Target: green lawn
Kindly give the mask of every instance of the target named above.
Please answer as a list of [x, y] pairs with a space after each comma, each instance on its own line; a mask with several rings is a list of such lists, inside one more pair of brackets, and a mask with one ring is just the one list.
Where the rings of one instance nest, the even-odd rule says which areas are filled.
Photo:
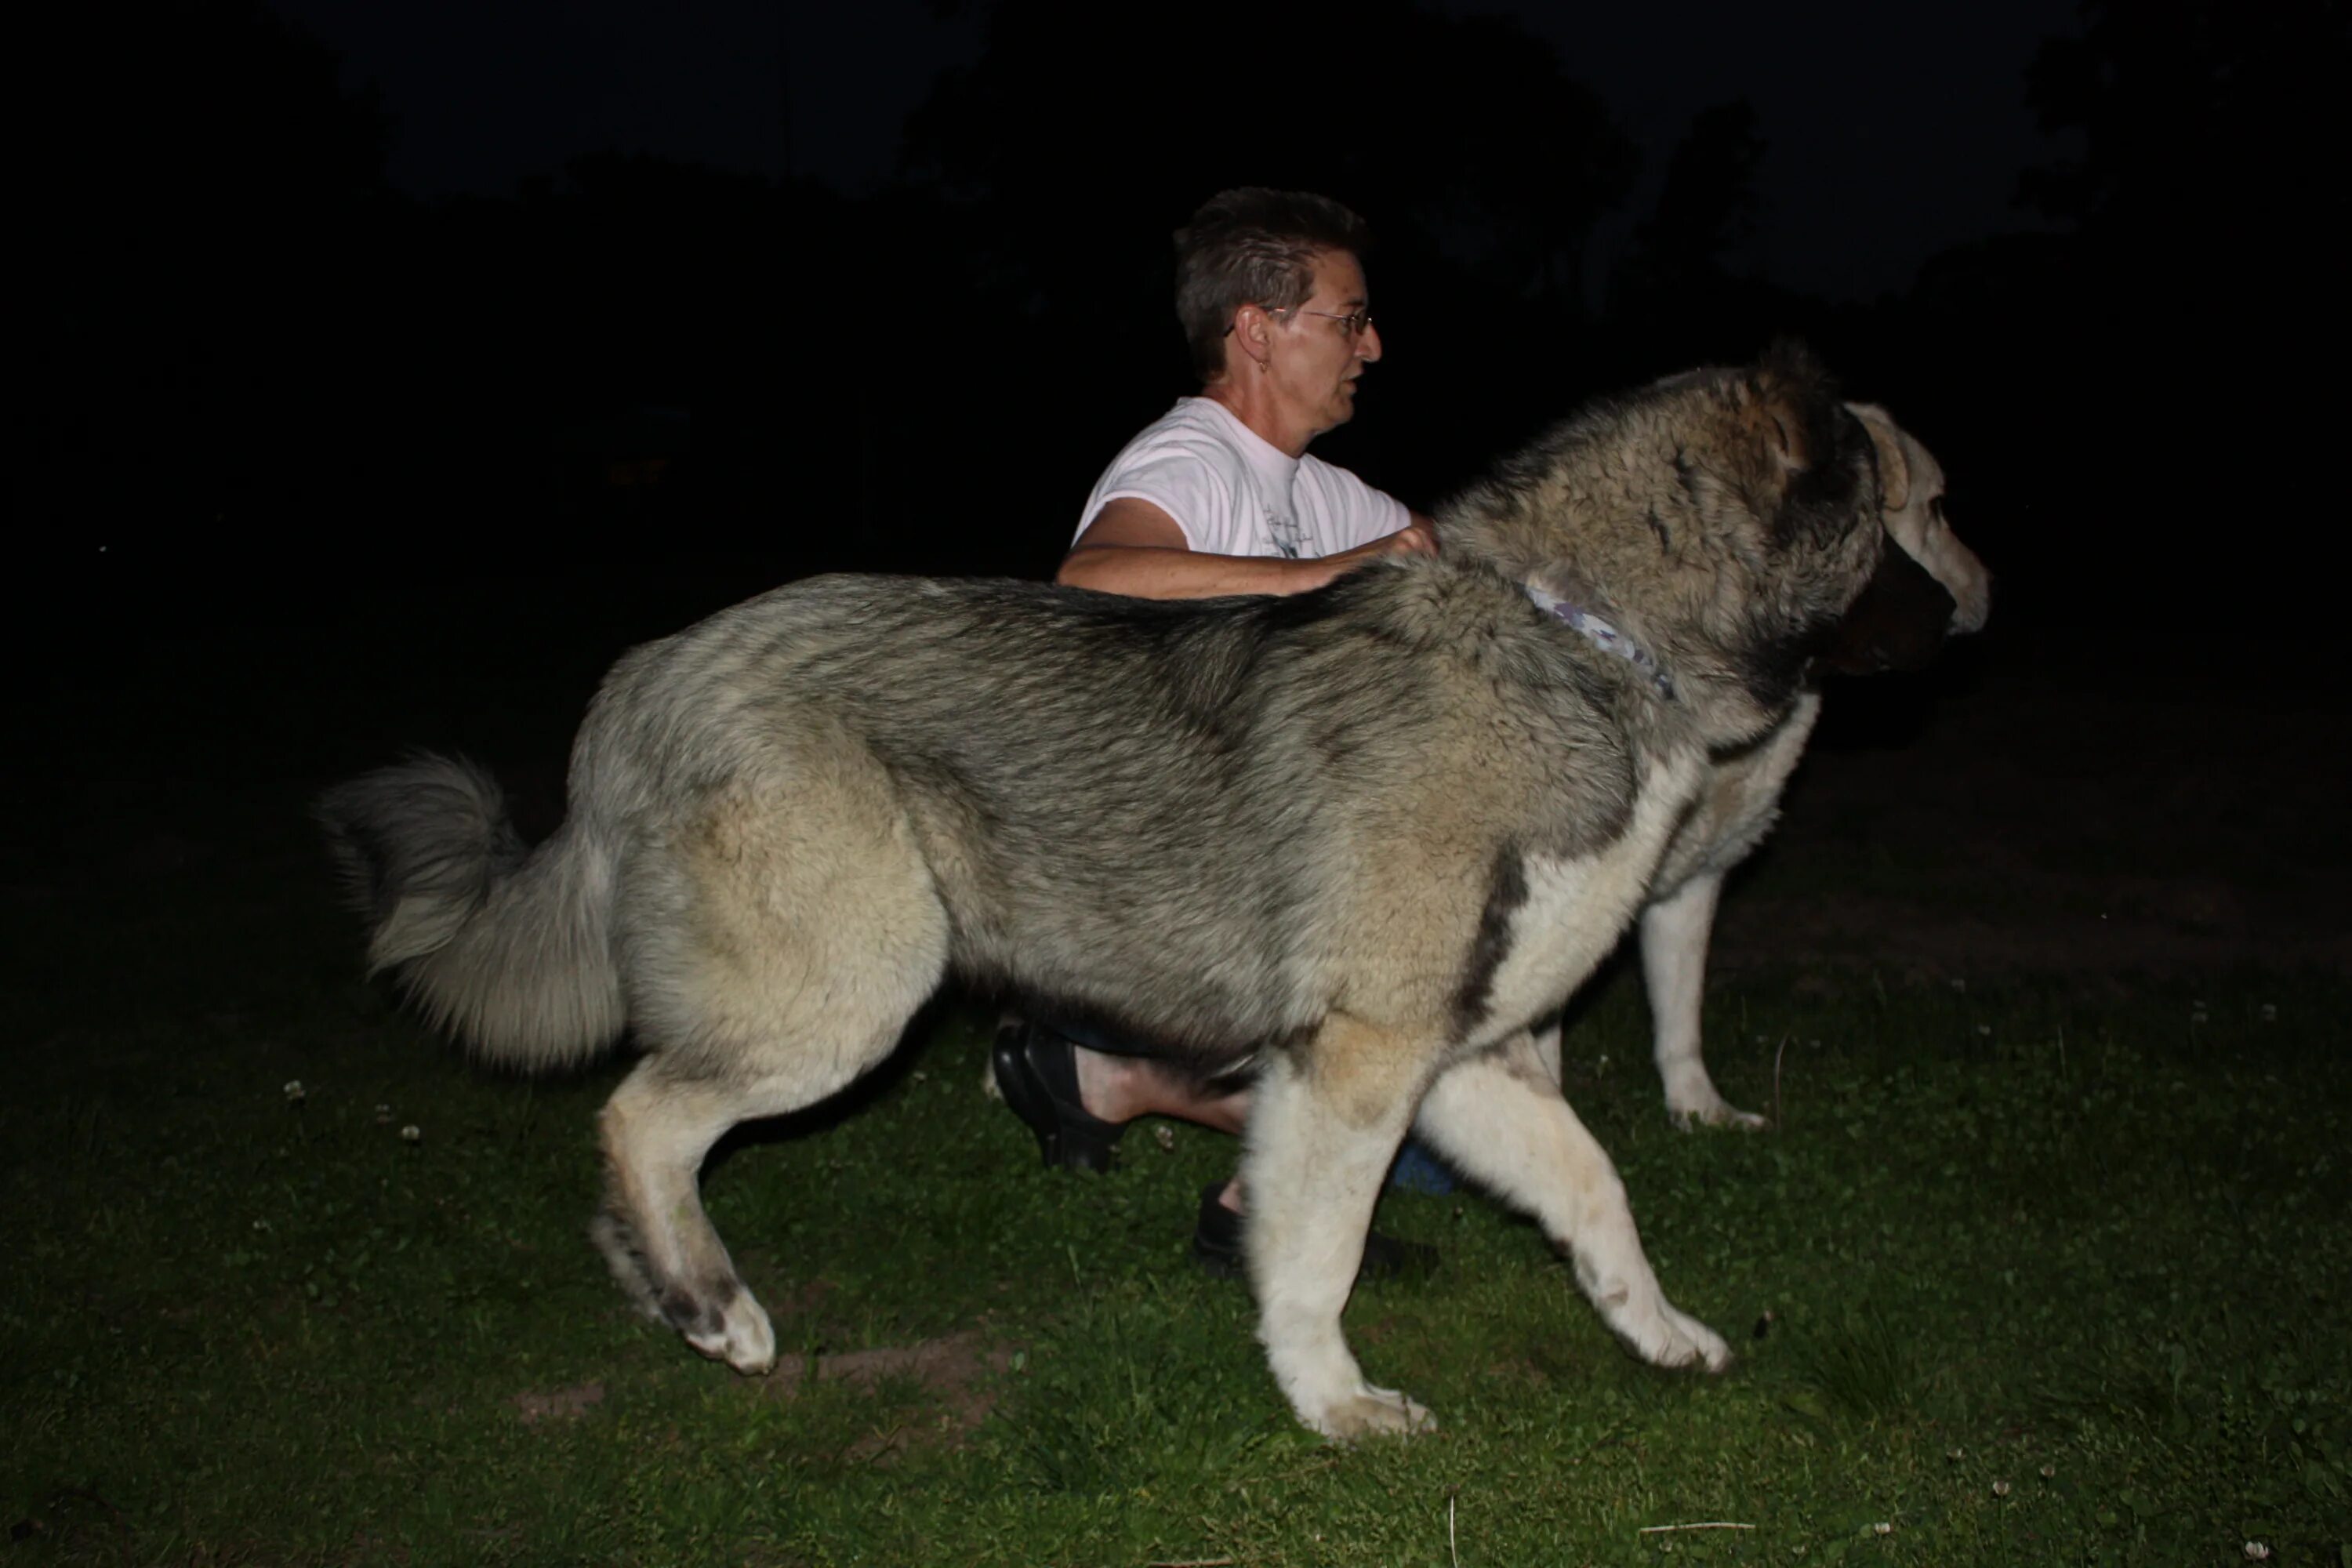
[[599, 1184], [590, 1122], [619, 1065], [558, 1085], [507, 1081], [470, 1067], [355, 978], [358, 944], [289, 841], [282, 856], [155, 871], [144, 917], [17, 901], [5, 935], [37, 985], [0, 1003], [23, 1065], [0, 1109], [7, 1266], [0, 1279], [0, 1523], [24, 1563], [1557, 1563], [1642, 1562], [2226, 1563], [2263, 1542], [2276, 1563], [2352, 1563], [2352, 1170], [2342, 980], [1954, 988], [1766, 974], [1721, 984], [1710, 1001], [1711, 1061], [1734, 1100], [1782, 1117], [1765, 1135], [1675, 1133], [1662, 1113], [1637, 988], [1622, 974], [1601, 985], [1569, 1046], [1572, 1099], [1621, 1165], [1669, 1295], [1731, 1337], [1741, 1359], [1724, 1377], [1656, 1373], [1619, 1352], [1536, 1233], [1478, 1197], [1390, 1194], [1381, 1225], [1444, 1249], [1435, 1279], [1360, 1292], [1348, 1322], [1367, 1370], [1436, 1409], [1438, 1434], [1344, 1451], [1296, 1429], [1261, 1363], [1243, 1289], [1200, 1277], [1184, 1255], [1197, 1189], [1231, 1162], [1232, 1142], [1198, 1130], [1129, 1133], [1125, 1168], [1101, 1180], [1042, 1172], [1026, 1131], [980, 1096], [982, 1016], [951, 1005], [850, 1105], [734, 1141], [705, 1174], [711, 1211], [796, 1359], [766, 1381], [744, 1381], [628, 1314], [583, 1235]]

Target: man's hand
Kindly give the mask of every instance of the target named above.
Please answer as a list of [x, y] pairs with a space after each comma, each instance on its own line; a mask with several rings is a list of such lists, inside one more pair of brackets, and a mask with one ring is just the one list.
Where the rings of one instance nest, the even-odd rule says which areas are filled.
[[1433, 556], [1440, 552], [1433, 521], [1421, 514], [1412, 513], [1413, 521], [1397, 534], [1390, 536], [1396, 544], [1395, 552], [1424, 554]]
[[1348, 563], [1340, 571], [1385, 555], [1437, 555], [1437, 524], [1414, 511], [1412, 520], [1393, 533], [1386, 533], [1367, 545], [1359, 545], [1353, 550], [1340, 550], [1338, 555], [1327, 555], [1324, 560]]

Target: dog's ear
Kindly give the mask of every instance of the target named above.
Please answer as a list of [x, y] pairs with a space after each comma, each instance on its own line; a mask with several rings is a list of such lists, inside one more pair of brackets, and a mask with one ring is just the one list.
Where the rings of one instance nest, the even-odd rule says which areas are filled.
[[1911, 483], [1908, 458], [1905, 454], [1899, 431], [1885, 409], [1874, 405], [1848, 403], [1845, 407], [1859, 419], [1870, 437], [1876, 457], [1884, 511], [1900, 512], [1907, 503]]
[[1773, 544], [1783, 549], [1802, 541], [1816, 548], [1840, 550], [1865, 517], [1871, 525], [1878, 521], [1872, 437], [1864, 423], [1847, 409], [1831, 375], [1800, 342], [1779, 340], [1746, 374], [1745, 435], [1754, 445], [1746, 495], [1767, 518]]
[[1903, 549], [1889, 540], [1882, 550], [1878, 565], [1858, 598], [1829, 633], [1816, 656], [1819, 668], [1834, 673], [1868, 674], [1892, 669], [1913, 669], [1923, 666], [1939, 648], [1952, 622], [1954, 596]]
[[1780, 475], [1794, 475], [1811, 468], [1823, 455], [1817, 416], [1832, 382], [1809, 348], [1798, 339], [1781, 338], [1747, 372], [1742, 391], [1753, 428]]

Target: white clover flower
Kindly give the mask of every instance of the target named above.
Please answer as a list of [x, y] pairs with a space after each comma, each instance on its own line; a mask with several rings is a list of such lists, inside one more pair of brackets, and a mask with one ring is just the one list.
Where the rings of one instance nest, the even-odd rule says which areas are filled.
[[2262, 1561], [2268, 1560], [2272, 1554], [2267, 1545], [2262, 1542], [2251, 1540], [2244, 1542], [2242, 1550], [2243, 1556], [2250, 1561]]
[[1895, 1526], [1889, 1521], [1878, 1521], [1872, 1526], [1874, 1533], [1882, 1536], [1892, 1535]]
[[415, 1124], [408, 1124], [402, 1127], [400, 1135], [404, 1142], [414, 1144], [421, 1142], [422, 1134], [421, 1128]]
[[1160, 1149], [1163, 1152], [1172, 1152], [1175, 1146], [1176, 1139], [1172, 1129], [1164, 1122], [1156, 1125], [1153, 1130], [1153, 1136]]
[[1992, 1494], [1998, 1498], [2006, 1498], [2011, 1490], [2011, 1483], [2005, 1479], [1996, 1479], [1991, 1486]]
[[289, 1104], [299, 1104], [306, 1099], [306, 1089], [299, 1079], [288, 1080], [283, 1087], [283, 1093], [286, 1100]]
[[379, 1125], [389, 1125], [392, 1120], [393, 1110], [389, 1104], [380, 1103], [374, 1107], [374, 1121]]
[[1976, 1033], [1980, 1037], [1990, 1037], [1994, 1031], [1990, 1024], [1979, 1024], [1976, 1027]]
[[2054, 1464], [2044, 1464], [2040, 1468], [2040, 1475], [2046, 1479], [2054, 1479], [2057, 1472]]
[[1965, 1458], [1965, 1448], [1958, 1447], [1955, 1447], [1948, 1450], [1947, 1457], [1948, 1461], [1957, 1463]]
[[2277, 1009], [2275, 1004], [2264, 1003], [2260, 1005], [2259, 1015], [2263, 1022], [2275, 1022], [2277, 1017]]

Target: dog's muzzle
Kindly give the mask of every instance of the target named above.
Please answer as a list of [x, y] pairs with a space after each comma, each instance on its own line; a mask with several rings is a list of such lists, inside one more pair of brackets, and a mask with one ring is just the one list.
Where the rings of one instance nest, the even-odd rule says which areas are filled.
[[1955, 597], [1906, 552], [1889, 539], [1871, 579], [1843, 617], [1830, 630], [1816, 662], [1820, 668], [1844, 674], [1868, 674], [1893, 669], [1914, 669], [1924, 666], [1940, 647], [1953, 622]]

